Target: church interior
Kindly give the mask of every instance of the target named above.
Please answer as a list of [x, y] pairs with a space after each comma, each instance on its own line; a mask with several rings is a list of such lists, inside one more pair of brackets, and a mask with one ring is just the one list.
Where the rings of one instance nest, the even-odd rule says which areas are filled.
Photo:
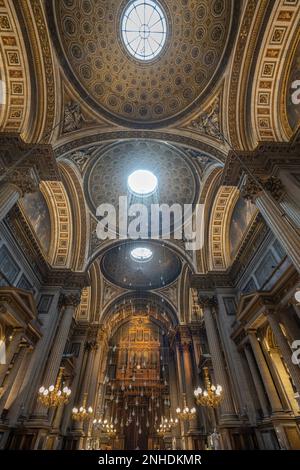
[[[300, 0], [0, 0], [0, 450], [300, 450]], [[119, 208], [123, 197], [134, 207], [191, 207], [190, 224], [201, 236], [200, 246], [191, 247], [175, 213], [170, 215], [170, 230], [159, 229], [158, 237], [152, 236], [153, 219], [136, 239], [123, 236], [121, 219], [106, 239], [99, 237], [99, 207]], [[195, 214], [201, 207], [201, 221]], [[137, 215], [132, 208], [131, 219]]]

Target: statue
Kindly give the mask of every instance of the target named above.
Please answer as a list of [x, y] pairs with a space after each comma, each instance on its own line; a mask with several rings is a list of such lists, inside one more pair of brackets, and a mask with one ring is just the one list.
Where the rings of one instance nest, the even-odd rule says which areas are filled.
[[210, 435], [210, 439], [211, 445], [214, 450], [222, 450], [221, 439], [221, 435], [217, 432], [216, 428], [215, 428], [213, 433]]

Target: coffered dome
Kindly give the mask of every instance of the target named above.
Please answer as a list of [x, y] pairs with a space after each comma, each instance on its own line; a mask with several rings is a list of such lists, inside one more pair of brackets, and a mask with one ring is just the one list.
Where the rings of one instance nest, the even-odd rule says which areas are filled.
[[[230, 35], [235, 6], [238, 2], [227, 0], [163, 0], [147, 2], [130, 2], [122, 0], [104, 0], [95, 2], [90, 0], [63, 0], [55, 2], [48, 0], [48, 7], [49, 20], [59, 55], [70, 80], [74, 83], [84, 99], [108, 118], [120, 124], [131, 126], [142, 126], [167, 124], [179, 118], [196, 106], [209, 92], [218, 77], [218, 72], [229, 52]], [[142, 19], [135, 12], [135, 4], [145, 4], [148, 11]], [[158, 18], [154, 25], [151, 21], [151, 7]]]
[[85, 192], [90, 209], [95, 214], [98, 206], [107, 202], [118, 209], [120, 196], [130, 196], [131, 191], [128, 185], [128, 178], [136, 171], [142, 170], [157, 176], [157, 185], [155, 198], [142, 198], [131, 202], [141, 202], [146, 205], [153, 203], [164, 203], [171, 206], [174, 202], [181, 205], [196, 203], [199, 191], [199, 183], [196, 177], [196, 167], [183, 151], [166, 143], [144, 140], [138, 141], [134, 140], [127, 142], [122, 142], [110, 146], [101, 155], [96, 155], [85, 175]]

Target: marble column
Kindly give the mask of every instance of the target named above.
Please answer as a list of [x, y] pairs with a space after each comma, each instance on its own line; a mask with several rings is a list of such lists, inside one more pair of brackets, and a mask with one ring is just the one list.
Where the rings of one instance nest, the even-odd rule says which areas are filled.
[[253, 380], [259, 401], [263, 414], [264, 418], [268, 416], [270, 414], [268, 409], [268, 405], [261, 379], [257, 370], [257, 367], [255, 363], [254, 358], [249, 348], [249, 344], [246, 344], [244, 348], [245, 354], [249, 367]]
[[286, 338], [283, 333], [278, 320], [276, 316], [274, 311], [268, 310], [266, 312], [267, 319], [273, 333], [278, 346], [281, 352], [285, 362], [288, 368], [293, 381], [296, 388], [300, 395], [300, 369], [298, 365], [292, 363], [292, 351], [288, 343]]
[[280, 201], [284, 193], [284, 189], [279, 178], [271, 177], [267, 180], [261, 183], [261, 187], [253, 180], [247, 177], [244, 185], [242, 189], [242, 195], [245, 199], [249, 199], [255, 203], [271, 230], [293, 263], [296, 269], [300, 272], [300, 233], [291, 221], [288, 216], [280, 206]]
[[215, 322], [213, 315], [214, 310], [217, 306], [217, 299], [215, 296], [207, 295], [200, 295], [198, 296], [199, 304], [203, 310], [204, 320], [208, 342], [216, 383], [215, 385], [220, 384], [223, 388], [223, 393], [224, 397], [220, 406], [222, 420], [236, 419], [236, 413], [232, 397], [231, 390], [226, 370], [226, 366]]
[[255, 333], [256, 332], [252, 330], [248, 332], [248, 337], [256, 360], [258, 368], [260, 372], [268, 397], [271, 407], [273, 413], [282, 412], [282, 405], [280, 400], [271, 375], [264, 356], [260, 345]]

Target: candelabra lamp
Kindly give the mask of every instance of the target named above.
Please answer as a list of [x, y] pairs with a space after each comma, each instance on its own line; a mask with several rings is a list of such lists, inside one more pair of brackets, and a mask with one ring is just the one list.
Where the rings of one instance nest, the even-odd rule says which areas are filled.
[[70, 398], [71, 393], [71, 389], [66, 386], [62, 388], [63, 382], [62, 384], [63, 372], [64, 368], [63, 367], [59, 369], [59, 373], [55, 385], [50, 385], [48, 389], [44, 386], [41, 386], [38, 392], [38, 399], [44, 406], [49, 408], [53, 407], [57, 407], [68, 402]]
[[182, 410], [179, 406], [176, 410], [176, 413], [179, 419], [185, 421], [186, 421], [190, 420], [194, 418], [196, 414], [196, 408], [194, 407], [190, 408], [187, 406], [186, 397], [184, 393], [183, 398], [183, 402], [184, 402]]
[[108, 422], [107, 419], [102, 420], [101, 418], [97, 419], [96, 418], [93, 420], [93, 424], [94, 428], [98, 430], [99, 431], [104, 431]]
[[113, 425], [114, 424], [106, 424], [104, 428], [104, 432], [108, 435], [108, 437], [112, 438], [112, 439], [116, 437], [117, 433], [116, 427], [115, 429]]
[[157, 430], [157, 434], [161, 437], [163, 437], [171, 431], [178, 423], [178, 418], [173, 419], [172, 417], [168, 419], [169, 418], [162, 417], [161, 422], [158, 429]]
[[87, 420], [91, 418], [93, 413], [93, 409], [90, 405], [87, 409], [86, 407], [87, 401], [87, 393], [85, 393], [84, 396], [82, 406], [78, 407], [80, 408], [74, 407], [72, 410], [72, 419], [76, 421], [83, 421]]
[[201, 406], [211, 407], [212, 408], [216, 408], [221, 402], [223, 398], [223, 390], [221, 385], [216, 386], [210, 383], [209, 373], [207, 367], [203, 368], [204, 374], [204, 389], [198, 387], [194, 392], [195, 399], [197, 404]]

